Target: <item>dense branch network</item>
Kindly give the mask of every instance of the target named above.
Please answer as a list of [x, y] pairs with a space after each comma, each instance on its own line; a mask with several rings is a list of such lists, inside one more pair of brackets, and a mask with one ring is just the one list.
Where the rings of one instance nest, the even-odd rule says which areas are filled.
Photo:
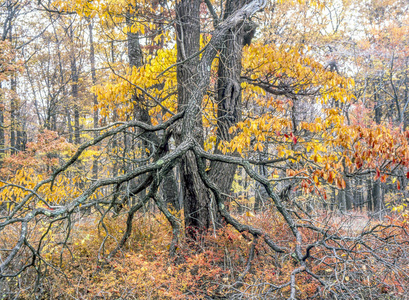
[[[43, 255], [45, 241], [53, 227], [60, 226], [59, 244], [69, 252], [71, 232], [77, 217], [92, 210], [99, 213], [99, 224], [106, 234], [100, 248], [104, 249], [110, 234], [104, 222], [108, 218], [115, 218], [120, 213], [126, 214], [126, 227], [115, 247], [107, 253], [102, 249], [100, 259], [108, 264], [122, 251], [131, 235], [135, 217], [151, 200], [166, 218], [172, 228], [172, 237], [169, 248], [170, 256], [176, 256], [179, 240], [182, 235], [182, 222], [174, 211], [170, 209], [161, 194], [160, 189], [167, 175], [188, 155], [192, 155], [202, 184], [206, 187], [209, 198], [216, 203], [215, 210], [222, 220], [251, 241], [245, 270], [231, 286], [232, 290], [245, 286], [244, 277], [249, 274], [262, 240], [268, 248], [268, 253], [277, 258], [277, 264], [289, 258], [293, 261], [292, 271], [286, 282], [268, 283], [265, 296], [277, 294], [289, 286], [289, 299], [297, 299], [297, 279], [300, 274], [305, 274], [322, 285], [323, 289], [316, 292], [316, 298], [330, 294], [337, 300], [346, 294], [353, 299], [359, 291], [358, 283], [366, 273], [355, 269], [360, 262], [368, 265], [373, 261], [385, 268], [389, 268], [389, 274], [397, 273], [403, 281], [408, 282], [408, 276], [400, 267], [408, 261], [407, 257], [385, 257], [379, 248], [398, 249], [408, 252], [407, 231], [405, 227], [392, 224], [387, 225], [363, 226], [362, 230], [348, 231], [342, 221], [334, 228], [332, 220], [319, 221], [313, 213], [300, 206], [292, 197], [292, 187], [303, 182], [312, 182], [311, 177], [305, 170], [293, 176], [271, 179], [267, 171], [271, 169], [290, 169], [300, 162], [312, 164], [317, 163], [301, 153], [282, 157], [255, 156], [243, 159], [237, 152], [223, 154], [219, 151], [206, 151], [195, 135], [197, 120], [203, 112], [202, 102], [211, 84], [212, 63], [220, 52], [226, 36], [267, 5], [267, 0], [254, 0], [247, 3], [224, 20], [219, 20], [210, 2], [206, 1], [214, 20], [215, 28], [209, 42], [202, 50], [161, 72], [159, 78], [172, 69], [200, 56], [194, 77], [196, 84], [190, 92], [190, 97], [183, 111], [175, 114], [161, 124], [155, 125], [137, 120], [120, 122], [90, 130], [96, 134], [91, 140], [78, 146], [74, 154], [48, 177], [31, 188], [1, 180], [1, 190], [11, 188], [21, 191], [24, 195], [8, 214], [0, 217], [0, 232], [7, 233], [17, 230], [18, 234], [12, 249], [1, 249], [0, 280], [16, 277], [32, 267], [41, 278], [40, 264], [59, 270], [58, 266], [49, 262]], [[282, 219], [290, 236], [287, 241], [280, 240], [280, 233], [271, 233], [255, 225], [249, 225], [233, 215], [228, 208], [225, 194], [211, 176], [208, 168], [216, 163], [240, 167], [250, 179], [265, 191], [278, 218]], [[128, 157], [126, 152], [115, 154], [117, 161], [130, 161], [132, 165], [121, 174], [80, 183], [83, 192], [58, 205], [54, 205], [41, 197], [41, 190], [48, 188], [52, 193], [60, 177], [72, 171], [74, 166], [81, 166], [81, 160], [86, 152], [94, 147], [113, 143], [122, 136], [135, 140], [134, 145], [148, 145], [149, 156], [140, 160]], [[297, 85], [280, 85], [242, 75], [241, 80], [262, 89], [271, 95], [289, 97], [314, 96], [320, 92], [320, 86], [295, 92]], [[32, 233], [41, 224], [46, 224], [39, 240], [32, 239]], [[149, 94], [146, 89], [133, 84], [143, 95], [153, 99], [162, 106], [161, 102]], [[147, 140], [147, 134], [153, 133], [158, 138]], [[105, 187], [107, 192], [102, 197], [97, 193]], [[281, 181], [291, 183], [286, 186], [282, 184], [278, 190], [277, 185]], [[297, 140], [293, 137], [293, 149], [297, 147]], [[177, 139], [181, 142], [173, 145], [171, 139]], [[36, 207], [31, 203], [42, 203], [42, 207]], [[21, 264], [21, 256], [28, 258]], [[377, 242], [379, 249], [372, 249]], [[326, 268], [322, 274], [322, 265]]]

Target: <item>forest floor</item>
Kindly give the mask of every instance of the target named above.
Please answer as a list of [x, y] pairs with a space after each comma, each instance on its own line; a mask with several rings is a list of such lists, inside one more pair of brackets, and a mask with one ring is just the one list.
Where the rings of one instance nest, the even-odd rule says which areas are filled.
[[[241, 234], [229, 226], [217, 231], [210, 231], [194, 241], [180, 237], [175, 256], [169, 256], [169, 245], [173, 235], [164, 215], [146, 212], [135, 219], [132, 233], [122, 249], [112, 259], [107, 259], [108, 255], [115, 247], [125, 231], [126, 216], [107, 218], [102, 222], [94, 216], [81, 217], [72, 225], [70, 238], [62, 244], [63, 231], [50, 232], [43, 241], [41, 263], [37, 270], [29, 269], [18, 277], [0, 281], [0, 287], [10, 295], [18, 295], [17, 299], [31, 299], [35, 293], [40, 299], [288, 299], [291, 293], [291, 278], [300, 267], [300, 263], [292, 252], [296, 244], [290, 230], [279, 215], [271, 212], [235, 215], [241, 222], [258, 226], [271, 236], [280, 245], [291, 250], [287, 253], [276, 253], [260, 240], [254, 240], [246, 233]], [[310, 245], [315, 245], [306, 261], [310, 273], [305, 271], [295, 274], [296, 299], [335, 299], [333, 292], [345, 291], [339, 299], [405, 299], [409, 289], [409, 238], [405, 235], [407, 224], [400, 218], [386, 218], [383, 222], [370, 220], [365, 213], [333, 214], [321, 214], [314, 224], [326, 229], [328, 235], [322, 236], [307, 230], [303, 231], [303, 252]], [[39, 223], [36, 233], [39, 237], [44, 230]], [[41, 271], [41, 278], [36, 281], [34, 276]], [[24, 252], [20, 258], [24, 264]], [[343, 241], [334, 237], [343, 236]]]

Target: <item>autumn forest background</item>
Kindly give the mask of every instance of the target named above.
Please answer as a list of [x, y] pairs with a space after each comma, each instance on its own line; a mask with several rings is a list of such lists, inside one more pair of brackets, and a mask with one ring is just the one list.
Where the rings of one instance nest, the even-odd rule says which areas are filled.
[[277, 0], [0, 0], [0, 299], [408, 299], [409, 289], [409, 199], [409, 2], [405, 0]]

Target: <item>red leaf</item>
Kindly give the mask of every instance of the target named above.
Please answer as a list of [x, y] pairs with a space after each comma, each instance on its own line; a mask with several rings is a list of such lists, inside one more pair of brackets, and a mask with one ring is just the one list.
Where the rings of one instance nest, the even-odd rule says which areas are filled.
[[409, 172], [407, 172], [406, 176], [409, 180]]
[[331, 185], [333, 183], [334, 179], [334, 177], [332, 171], [329, 171], [328, 181]]
[[397, 180], [397, 189], [400, 190], [401, 188], [401, 186], [399, 180]]
[[292, 139], [294, 144], [298, 143], [297, 142], [297, 137], [294, 136], [293, 139]]
[[376, 175], [374, 179], [375, 180], [379, 179], [380, 175], [380, 171], [377, 167], [376, 171]]

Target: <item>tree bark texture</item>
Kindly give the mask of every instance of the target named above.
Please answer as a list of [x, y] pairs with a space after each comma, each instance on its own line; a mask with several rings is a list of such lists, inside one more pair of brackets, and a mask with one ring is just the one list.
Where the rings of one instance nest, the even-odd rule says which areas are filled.
[[[220, 50], [217, 87], [217, 137], [218, 143], [222, 141], [231, 141], [232, 136], [229, 132], [229, 128], [241, 121], [241, 108], [242, 100], [241, 81], [240, 79], [242, 67], [242, 52], [245, 39], [248, 33], [245, 29], [249, 27], [246, 22], [244, 22], [231, 29], [225, 37], [222, 46]], [[231, 188], [237, 168], [236, 164], [230, 164], [214, 161], [211, 165], [209, 175], [212, 181], [216, 183], [223, 194], [229, 195], [231, 192]], [[237, 10], [250, 1], [246, 0], [229, 0], [226, 4], [224, 19], [225, 20]], [[222, 153], [217, 148], [215, 153]]]
[[[180, 111], [188, 108], [183, 124], [182, 137], [187, 135], [193, 136], [198, 144], [203, 145], [202, 121], [200, 114], [202, 96], [209, 83], [197, 79], [210, 72], [210, 65], [216, 50], [220, 50], [217, 89], [218, 114], [217, 135], [219, 141], [223, 139], [229, 141], [231, 137], [228, 132], [230, 127], [240, 121], [241, 113], [241, 84], [240, 80], [241, 66], [241, 56], [245, 38], [248, 42], [247, 20], [247, 16], [264, 6], [265, 2], [252, 1], [252, 5], [244, 6], [251, 2], [243, 0], [226, 2], [226, 8], [223, 22], [218, 25], [216, 29], [219, 33], [217, 36], [213, 35], [212, 41], [215, 48], [203, 55], [199, 65], [199, 55], [198, 57], [200, 30], [199, 16], [200, 0], [189, 1], [183, 0], [176, 5], [177, 17], [177, 40], [178, 62], [185, 62], [178, 65], [177, 71], [178, 87], [178, 105]], [[210, 227], [211, 219], [215, 221], [215, 208], [210, 207], [211, 198], [198, 174], [198, 170], [193, 154], [189, 152], [182, 159], [180, 168], [184, 198], [185, 222], [187, 229], [191, 229], [195, 232], [200, 232]], [[222, 195], [229, 194], [233, 180], [237, 166], [219, 162], [213, 162], [208, 173], [210, 180], [216, 183]], [[192, 132], [186, 132], [194, 124]], [[239, 10], [243, 9], [237, 14], [233, 14]]]
[[[197, 68], [199, 63], [199, 55], [193, 56], [200, 51], [200, 0], [182, 0], [177, 3], [176, 7], [177, 25], [176, 23], [177, 41], [177, 58], [178, 62], [185, 61], [184, 63], [177, 66], [178, 96], [178, 110], [181, 111], [185, 110], [192, 97], [192, 92], [196, 89], [198, 74]], [[193, 152], [189, 152], [180, 160], [180, 171], [181, 185], [183, 193], [183, 199], [186, 234], [193, 239], [197, 239], [199, 234], [209, 229], [211, 223], [210, 208], [210, 199], [207, 190], [200, 177]], [[201, 116], [200, 115], [195, 116], [193, 132], [194, 139], [201, 145], [203, 145], [203, 132]], [[182, 141], [180, 135], [176, 140], [179, 145]]]

